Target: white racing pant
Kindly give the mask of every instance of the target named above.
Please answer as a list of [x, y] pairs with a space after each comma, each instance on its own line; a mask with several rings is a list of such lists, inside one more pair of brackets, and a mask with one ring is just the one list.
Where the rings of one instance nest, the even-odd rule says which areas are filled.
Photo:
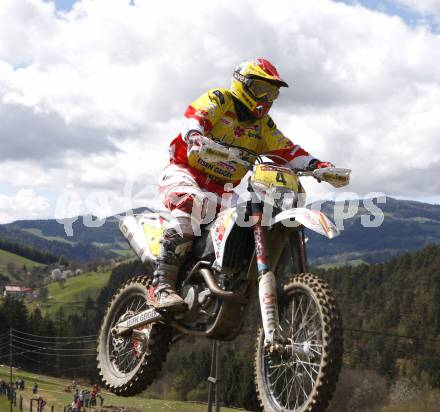
[[[214, 220], [218, 211], [232, 206], [236, 199], [235, 193], [229, 192], [219, 193], [220, 185], [211, 183], [207, 176], [207, 183], [203, 188], [199, 183], [189, 169], [184, 166], [175, 164], [170, 164], [163, 171], [159, 179], [159, 189], [162, 201], [165, 206], [171, 213], [171, 219], [168, 225], [168, 229], [173, 229], [182, 236], [190, 238], [200, 235], [200, 225], [209, 223]], [[226, 189], [232, 190], [232, 185]]]

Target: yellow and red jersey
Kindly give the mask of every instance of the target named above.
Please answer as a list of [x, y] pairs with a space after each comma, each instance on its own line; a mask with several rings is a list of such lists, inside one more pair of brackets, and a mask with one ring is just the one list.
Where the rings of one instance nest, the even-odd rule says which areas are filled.
[[208, 162], [200, 158], [197, 152], [193, 153], [188, 157], [189, 134], [195, 131], [215, 141], [243, 147], [251, 150], [259, 154], [272, 154], [278, 156], [270, 158], [281, 165], [286, 163], [293, 168], [306, 168], [314, 157], [299, 146], [295, 144], [278, 129], [270, 116], [266, 114], [263, 118], [257, 119], [247, 116], [228, 89], [212, 89], [190, 104], [185, 113], [185, 117], [181, 133], [173, 140], [170, 146], [170, 159], [172, 163], [188, 166], [194, 174], [200, 177], [207, 175], [211, 181], [221, 184], [231, 182], [236, 186], [248, 171], [245, 167], [233, 161], [223, 162]]

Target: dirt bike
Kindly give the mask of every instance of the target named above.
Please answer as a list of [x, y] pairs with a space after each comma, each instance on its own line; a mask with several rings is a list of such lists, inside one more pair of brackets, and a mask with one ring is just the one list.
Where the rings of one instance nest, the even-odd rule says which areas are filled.
[[[249, 150], [232, 146], [225, 147], [217, 145], [201, 148], [204, 159], [235, 161], [246, 165], [251, 172], [247, 191], [252, 199], [220, 212], [214, 221], [202, 227], [201, 235], [194, 242], [191, 254], [180, 270], [177, 290], [188, 306], [185, 312], [175, 313], [155, 309], [151, 274], [130, 279], [117, 290], [107, 308], [98, 337], [97, 357], [99, 373], [106, 386], [117, 395], [131, 396], [139, 393], [152, 383], [159, 371], [175, 334], [191, 335], [216, 340], [231, 341], [239, 335], [254, 298], [258, 291], [262, 322], [256, 338], [254, 377], [260, 406], [265, 411], [324, 411], [333, 394], [341, 367], [343, 350], [341, 318], [334, 295], [327, 284], [317, 276], [308, 272], [304, 228], [308, 228], [331, 239], [338, 234], [338, 229], [322, 212], [305, 208], [302, 199], [305, 192], [298, 177], [311, 176], [339, 187], [349, 184], [349, 169], [328, 168], [311, 171], [291, 170]], [[120, 229], [140, 259], [154, 264], [159, 252], [159, 242], [168, 218], [163, 212], [124, 216], [120, 223]]]

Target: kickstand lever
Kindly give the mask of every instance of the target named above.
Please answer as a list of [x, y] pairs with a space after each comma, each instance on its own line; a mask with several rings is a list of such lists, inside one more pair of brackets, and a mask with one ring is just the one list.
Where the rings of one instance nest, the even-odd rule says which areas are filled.
[[219, 378], [220, 374], [220, 341], [216, 340], [212, 342], [212, 351], [211, 366], [210, 375], [208, 379], [209, 384], [208, 399], [208, 412], [212, 412], [213, 401], [215, 397], [215, 411], [218, 412], [220, 411], [219, 386], [220, 380]]

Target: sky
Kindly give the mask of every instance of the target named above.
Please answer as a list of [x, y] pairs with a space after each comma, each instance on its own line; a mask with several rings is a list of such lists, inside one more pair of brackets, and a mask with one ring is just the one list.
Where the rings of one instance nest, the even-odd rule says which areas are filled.
[[[437, 65], [440, 60], [440, 0], [394, 0], [337, 1], [329, 0], [212, 1], [82, 0], [1, 0], [0, 5], [0, 224], [19, 219], [59, 218], [86, 213], [106, 215], [140, 205], [159, 207], [156, 178], [168, 160], [168, 144], [178, 133], [186, 105], [210, 88], [229, 86], [233, 68], [242, 61], [254, 57], [264, 57], [273, 62], [291, 87], [284, 89], [270, 113], [283, 133], [319, 158], [353, 170], [349, 190], [360, 196], [381, 192], [395, 197], [440, 203], [440, 72]], [[309, 179], [304, 182], [308, 193], [315, 197], [343, 196], [342, 192]]]

